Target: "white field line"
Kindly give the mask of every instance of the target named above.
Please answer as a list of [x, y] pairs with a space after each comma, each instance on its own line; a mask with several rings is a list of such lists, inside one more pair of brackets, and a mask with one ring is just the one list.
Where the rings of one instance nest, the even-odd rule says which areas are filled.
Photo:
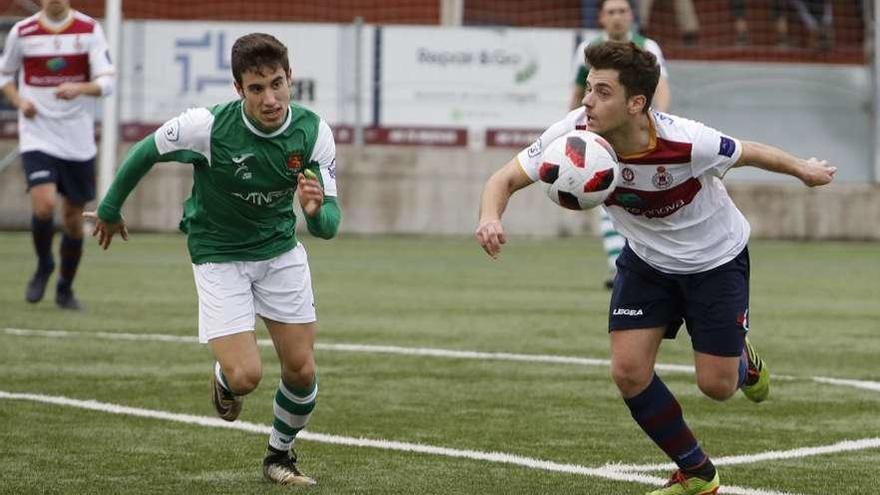
[[[617, 481], [655, 485], [661, 485], [666, 481], [661, 478], [604, 467], [594, 468], [572, 464], [564, 464], [505, 453], [464, 450], [413, 443], [377, 439], [357, 438], [303, 431], [297, 436], [301, 440], [353, 447], [363, 447], [466, 459], [512, 465], [545, 471], [573, 474], [602, 478]], [[272, 429], [268, 426], [239, 421], [230, 423], [216, 418], [130, 407], [91, 400], [80, 400], [59, 396], [49, 396], [40, 394], [0, 392], [0, 399], [29, 401], [77, 408], [114, 414], [156, 419], [216, 428], [224, 428], [268, 435]], [[738, 495], [788, 495], [783, 492], [772, 491], [731, 486], [723, 486], [719, 493]]]
[[[329, 351], [436, 357], [441, 358], [508, 361], [527, 362], [550, 364], [564, 364], [599, 367], [610, 366], [610, 360], [569, 356], [468, 351], [432, 348], [418, 348], [384, 345], [370, 345], [339, 343], [315, 343], [315, 349]], [[196, 337], [179, 336], [166, 334], [140, 334], [105, 332], [76, 332], [60, 330], [44, 330], [4, 328], [3, 332], [11, 335], [65, 338], [70, 337], [87, 337], [115, 340], [152, 341], [190, 343], [199, 343]], [[880, 382], [822, 377], [810, 377], [815, 382], [829, 385], [851, 387], [880, 392]], [[694, 366], [657, 363], [655, 369], [668, 372], [694, 374]], [[775, 380], [798, 380], [796, 376], [773, 374]], [[259, 339], [258, 345], [270, 348], [273, 344], [270, 339]]]
[[[442, 358], [509, 361], [528, 362], [552, 364], [567, 364], [600, 367], [610, 367], [610, 360], [567, 356], [466, 351], [432, 348], [417, 348], [383, 345], [369, 345], [338, 343], [316, 343], [315, 348], [319, 350], [347, 352], [353, 352], [437, 357]], [[43, 330], [4, 328], [3, 332], [11, 335], [66, 338], [71, 337], [99, 338], [117, 340], [155, 341], [190, 343], [198, 343], [198, 338], [163, 334], [137, 334], [106, 332], [76, 332], [60, 330]], [[694, 374], [694, 367], [688, 365], [656, 364], [654, 368], [663, 371]], [[272, 341], [268, 339], [259, 339], [258, 344], [262, 346], [273, 346]]]
[[[369, 345], [338, 343], [315, 343], [316, 350], [404, 355], [459, 359], [511, 361], [551, 364], [564, 364], [599, 367], [610, 367], [610, 360], [569, 356], [468, 351], [432, 348], [418, 348], [383, 345]], [[64, 338], [74, 337], [95, 338], [114, 340], [153, 341], [189, 343], [199, 343], [196, 337], [179, 336], [166, 334], [140, 334], [105, 332], [77, 332], [61, 330], [44, 330], [9, 328], [3, 328], [3, 332], [10, 335]], [[880, 382], [819, 377], [811, 377], [812, 381], [830, 385], [852, 387], [880, 392]], [[668, 372], [694, 374], [694, 367], [689, 365], [662, 364], [657, 363], [655, 369]], [[773, 374], [774, 380], [798, 380], [796, 376]], [[272, 341], [268, 339], [260, 339], [257, 344], [267, 347], [272, 347]]]
[[840, 379], [825, 377], [818, 377], [812, 377], [815, 382], [833, 385], [853, 387], [880, 392], [880, 383], [869, 381], [844, 379]]
[[[814, 447], [806, 447], [782, 451], [770, 451], [757, 454], [732, 456], [712, 458], [712, 462], [717, 466], [745, 464], [767, 461], [800, 458], [821, 455], [880, 448], [880, 437], [855, 440], [846, 440], [834, 444]], [[676, 465], [672, 463], [660, 464], [629, 465], [621, 464], [609, 464], [604, 467], [625, 472], [643, 472], [662, 471], [675, 469]]]

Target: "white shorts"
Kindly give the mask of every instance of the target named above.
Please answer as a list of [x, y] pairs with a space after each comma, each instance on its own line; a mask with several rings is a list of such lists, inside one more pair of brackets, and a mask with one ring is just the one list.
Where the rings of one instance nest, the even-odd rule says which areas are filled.
[[204, 343], [219, 337], [254, 330], [257, 315], [283, 323], [309, 323], [317, 321], [307, 253], [299, 242], [296, 247], [274, 258], [260, 261], [237, 261], [214, 263], [192, 264], [199, 301], [199, 342]]

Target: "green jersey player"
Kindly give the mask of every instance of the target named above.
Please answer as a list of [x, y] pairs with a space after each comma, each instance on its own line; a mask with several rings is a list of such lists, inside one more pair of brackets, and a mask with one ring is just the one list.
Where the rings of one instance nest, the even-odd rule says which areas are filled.
[[[585, 51], [591, 45], [611, 40], [622, 42], [631, 41], [639, 47], [654, 54], [660, 69], [660, 77], [652, 101], [652, 109], [667, 113], [671, 101], [666, 64], [659, 46], [655, 41], [638, 34], [633, 30], [633, 12], [629, 0], [600, 0], [597, 5], [599, 22], [602, 27], [602, 33], [593, 39], [584, 41], [576, 48], [572, 71], [575, 75], [570, 104], [570, 111], [583, 106], [583, 100], [586, 93], [586, 79], [589, 69], [585, 57]], [[616, 275], [616, 261], [627, 241], [615, 228], [611, 218], [604, 207], [599, 207], [599, 229], [610, 275], [605, 281], [605, 287], [610, 290], [613, 286], [613, 281]]]
[[255, 390], [262, 376], [262, 366], [254, 332], [257, 313], [264, 319], [280, 360], [282, 376], [273, 402], [274, 420], [263, 465], [264, 477], [279, 484], [313, 485], [315, 481], [299, 472], [292, 447], [296, 434], [305, 427], [316, 404], [317, 383], [313, 349], [316, 317], [307, 254], [295, 236], [294, 192], [298, 200], [311, 234], [327, 239], [335, 237], [341, 217], [336, 198], [335, 167], [335, 145], [329, 126], [314, 113], [290, 102], [291, 76], [287, 48], [271, 35], [256, 33], [238, 38], [232, 48], [231, 62], [235, 88], [241, 99], [207, 108], [191, 109], [171, 120], [132, 148], [96, 212], [85, 213], [97, 222], [93, 233], [106, 250], [117, 232], [127, 241], [128, 233], [120, 211], [126, 197], [155, 163], [169, 161], [192, 164], [194, 181], [191, 197], [186, 201], [180, 227], [186, 234], [199, 298], [199, 339], [210, 345], [216, 359], [212, 375], [214, 406], [221, 418], [232, 422], [240, 415], [243, 396]]

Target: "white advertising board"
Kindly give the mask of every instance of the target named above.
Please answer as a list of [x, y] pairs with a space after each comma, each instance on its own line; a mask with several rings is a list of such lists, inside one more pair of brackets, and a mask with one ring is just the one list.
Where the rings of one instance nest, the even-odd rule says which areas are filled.
[[513, 29], [426, 27], [383, 27], [381, 34], [381, 94], [380, 121], [381, 125], [414, 125], [468, 128], [472, 130], [490, 127], [538, 128], [546, 126], [562, 118], [566, 114], [570, 90], [570, 70], [574, 36], [570, 29]]

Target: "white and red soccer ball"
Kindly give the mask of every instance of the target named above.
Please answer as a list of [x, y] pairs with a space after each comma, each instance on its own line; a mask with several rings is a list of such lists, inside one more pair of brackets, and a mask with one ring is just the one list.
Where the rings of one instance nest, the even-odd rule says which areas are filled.
[[575, 210], [584, 210], [596, 207], [604, 202], [619, 183], [620, 171], [616, 155], [609, 143], [597, 134], [584, 130], [573, 130], [555, 140], [544, 150], [539, 171], [539, 179], [551, 200], [565, 208]]

